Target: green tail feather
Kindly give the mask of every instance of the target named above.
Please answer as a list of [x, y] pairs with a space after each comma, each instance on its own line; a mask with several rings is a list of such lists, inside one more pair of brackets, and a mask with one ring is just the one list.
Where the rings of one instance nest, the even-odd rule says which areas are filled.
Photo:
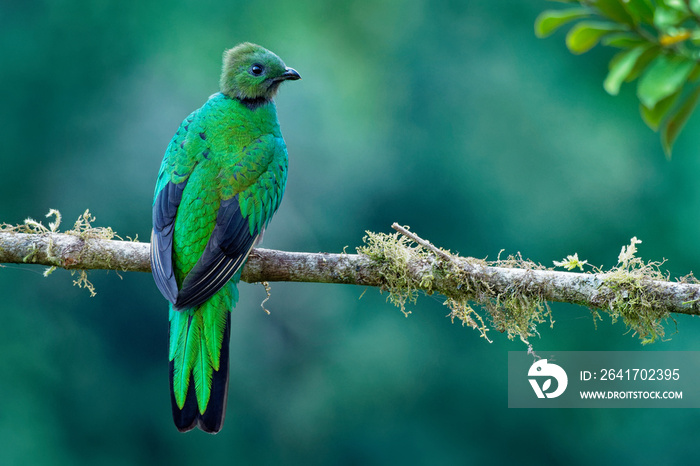
[[[188, 412], [194, 409], [193, 405], [196, 398], [196, 410], [200, 416], [205, 414], [213, 392], [213, 380], [215, 372], [224, 371], [227, 375], [228, 367], [222, 367], [222, 351], [228, 351], [228, 342], [223, 340], [228, 337], [227, 327], [230, 311], [238, 300], [238, 291], [236, 285], [232, 284], [225, 287], [200, 306], [182, 311], [176, 311], [170, 308], [170, 328], [169, 359], [171, 363], [171, 379], [174, 407], [174, 412]], [[236, 284], [240, 278], [240, 270], [231, 280]], [[190, 389], [194, 389], [194, 396], [188, 394]], [[225, 360], [228, 366], [228, 357], [226, 353]], [[222, 405], [222, 401], [217, 401], [218, 406]], [[227, 380], [227, 376], [221, 380]]]
[[[219, 352], [217, 351], [215, 357], [209, 353], [204, 322], [202, 316], [205, 309], [201, 309], [194, 316], [193, 321], [200, 330], [197, 334], [194, 344], [195, 361], [192, 368], [192, 372], [199, 411], [202, 415], [206, 410], [211, 393], [212, 376], [214, 371], [213, 366], [215, 363], [218, 368], [219, 362]], [[200, 308], [208, 308], [206, 311], [209, 312], [211, 307], [205, 304]], [[228, 310], [221, 314], [227, 315]], [[220, 335], [223, 337], [223, 328]]]
[[197, 354], [196, 350], [200, 332], [200, 328], [197, 324], [194, 314], [195, 309], [191, 309], [183, 312], [171, 311], [171, 340], [170, 344], [172, 353], [170, 358], [173, 363], [173, 389], [178, 406], [182, 409], [184, 405], [193, 366], [197, 358]]
[[211, 363], [213, 370], [219, 370], [220, 357], [219, 358], [224, 330], [226, 324], [227, 312], [221, 312], [220, 309], [230, 309], [231, 297], [229, 292], [223, 299], [216, 299], [220, 297], [221, 292], [200, 307], [200, 316], [202, 321], [203, 335], [204, 336], [201, 340], [205, 347], [202, 351], [202, 356], [208, 356], [206, 357]]

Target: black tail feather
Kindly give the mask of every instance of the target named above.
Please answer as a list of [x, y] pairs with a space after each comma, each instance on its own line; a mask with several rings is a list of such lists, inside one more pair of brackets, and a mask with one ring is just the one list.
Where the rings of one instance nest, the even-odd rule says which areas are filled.
[[199, 413], [194, 387], [194, 380], [191, 376], [188, 390], [183, 408], [179, 408], [176, 402], [173, 389], [174, 362], [170, 361], [170, 386], [172, 410], [175, 425], [180, 432], [186, 432], [197, 427], [205, 432], [214, 434], [220, 431], [223, 425], [226, 410], [229, 375], [229, 346], [231, 317], [229, 312], [227, 318], [220, 355], [219, 371], [213, 371], [211, 393], [207, 408], [203, 414]]
[[210, 398], [205, 412], [198, 417], [198, 427], [202, 430], [209, 433], [216, 433], [220, 431], [223, 425], [226, 411], [229, 376], [229, 348], [231, 316], [228, 312], [222, 344], [220, 356], [219, 370], [213, 372], [211, 392]]
[[172, 413], [175, 425], [180, 432], [186, 432], [194, 428], [197, 423], [198, 409], [194, 387], [194, 380], [191, 378], [185, 402], [182, 410], [179, 409], [174, 395], [173, 384], [174, 362], [170, 361], [170, 386]]

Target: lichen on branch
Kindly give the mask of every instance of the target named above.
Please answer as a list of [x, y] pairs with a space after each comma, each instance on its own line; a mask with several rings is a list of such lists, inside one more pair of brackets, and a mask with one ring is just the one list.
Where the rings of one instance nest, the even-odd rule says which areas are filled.
[[[491, 342], [488, 333], [491, 327], [507, 335], [509, 339], [517, 338], [527, 343], [530, 337], [538, 334], [537, 325], [548, 320], [552, 326], [554, 322], [550, 309], [545, 299], [531, 288], [527, 289], [519, 282], [513, 282], [510, 286], [499, 290], [492, 286], [493, 272], [485, 260], [460, 257], [435, 246], [411, 232], [405, 227], [393, 224], [396, 233], [390, 234], [367, 232], [363, 240], [366, 245], [358, 248], [358, 252], [369, 257], [379, 267], [378, 271], [384, 279], [380, 288], [389, 292], [388, 300], [399, 307], [406, 314], [406, 303], [416, 303], [419, 290], [429, 294], [439, 294], [445, 297], [444, 304], [450, 311], [447, 316], [477, 330], [483, 338]], [[538, 270], [540, 266], [529, 261], [510, 257], [503, 261], [496, 261], [502, 266], [518, 267], [522, 270]], [[486, 312], [475, 310], [472, 304], [480, 305]]]
[[[664, 321], [672, 319], [670, 312], [697, 314], [698, 281], [691, 275], [674, 284], [660, 270], [661, 262], [646, 262], [636, 256], [638, 239], [633, 237], [629, 246], [624, 246], [618, 258], [618, 264], [609, 271], [590, 266], [592, 272], [581, 273], [559, 272], [524, 259], [520, 255], [491, 261], [460, 257], [437, 247], [401, 226], [393, 224], [398, 233], [388, 234], [367, 232], [364, 246], [357, 251], [368, 256], [378, 265], [380, 274], [384, 277], [381, 288], [389, 292], [388, 300], [398, 306], [405, 313], [406, 302], [415, 303], [420, 290], [428, 294], [436, 293], [445, 296], [444, 304], [451, 310], [448, 316], [476, 329], [488, 340], [489, 326], [512, 339], [516, 337], [529, 344], [529, 338], [538, 334], [538, 325], [547, 322], [553, 327], [554, 321], [548, 301], [570, 302], [590, 307], [594, 319], [600, 319], [600, 312], [608, 312], [613, 322], [622, 319], [626, 326], [646, 344], [665, 336]], [[554, 261], [555, 265], [571, 270], [576, 267], [582, 269], [589, 264], [575, 254], [560, 262]], [[472, 305], [476, 305], [482, 309], [477, 311]]]
[[[607, 271], [592, 266], [574, 254], [554, 264], [568, 270], [588, 268], [587, 272], [558, 271], [524, 259], [519, 254], [492, 261], [458, 256], [431, 244], [406, 228], [394, 224], [395, 234], [368, 232], [357, 254], [339, 254], [292, 252], [256, 248], [251, 253], [242, 274], [242, 280], [250, 283], [280, 281], [349, 284], [376, 287], [388, 292], [388, 299], [407, 315], [421, 293], [443, 295], [449, 318], [479, 331], [480, 335], [490, 341], [489, 332], [495, 330], [526, 342], [538, 333], [538, 325], [548, 322], [550, 327], [554, 322], [548, 302], [568, 302], [590, 308], [596, 321], [604, 311], [613, 321], [621, 320], [645, 343], [664, 337], [664, 323], [674, 313], [700, 315], [700, 285], [691, 275], [673, 283], [660, 269], [661, 262], [646, 262], [637, 256], [637, 238], [622, 249], [616, 266]], [[90, 284], [85, 271], [91, 269], [150, 272], [149, 243], [120, 240], [111, 228], [93, 227], [94, 218], [86, 211], [71, 229], [63, 233], [58, 231], [61, 220], [60, 214], [53, 210], [48, 214], [55, 220], [47, 226], [30, 219], [19, 225], [0, 224], [0, 263], [31, 263], [49, 266], [48, 272], [61, 268], [79, 272], [78, 285]]]
[[46, 217], [55, 220], [47, 225], [28, 217], [22, 224], [12, 225], [5, 223], [0, 224], [0, 262], [31, 263], [47, 265], [44, 276], [48, 276], [58, 268], [69, 269], [72, 275], [77, 275], [74, 285], [88, 290], [92, 297], [96, 294], [95, 288], [88, 278], [87, 269], [110, 269], [118, 271], [127, 271], [133, 263], [133, 256], [138, 252], [122, 245], [128, 244], [109, 227], [93, 227], [95, 217], [87, 210], [79, 217], [71, 228], [62, 233], [59, 229], [62, 219], [60, 212], [51, 208]]

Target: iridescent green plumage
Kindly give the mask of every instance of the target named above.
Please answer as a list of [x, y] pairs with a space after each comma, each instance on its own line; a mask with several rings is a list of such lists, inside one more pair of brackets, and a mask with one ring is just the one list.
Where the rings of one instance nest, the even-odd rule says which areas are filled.
[[238, 296], [236, 285], [250, 250], [259, 239], [280, 203], [286, 182], [287, 152], [280, 130], [273, 98], [281, 81], [299, 79], [297, 71], [286, 67], [279, 57], [257, 45], [245, 43], [225, 52], [220, 91], [184, 120], [167, 148], [159, 173], [154, 196], [151, 259], [155, 281], [162, 293], [170, 302], [170, 334], [171, 396], [176, 427], [185, 432], [196, 425], [208, 432], [218, 432], [223, 422], [228, 378], [228, 341], [231, 309], [235, 306]]

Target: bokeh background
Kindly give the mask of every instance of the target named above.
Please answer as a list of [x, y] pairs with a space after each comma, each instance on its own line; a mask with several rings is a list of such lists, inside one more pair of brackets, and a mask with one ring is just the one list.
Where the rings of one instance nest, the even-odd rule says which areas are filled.
[[[265, 237], [265, 247], [288, 250], [337, 252], [359, 246], [365, 230], [388, 232], [393, 221], [408, 225], [427, 240], [465, 255], [495, 259], [501, 249], [548, 265], [574, 252], [595, 265], [613, 266], [622, 245], [637, 235], [644, 259], [662, 260], [673, 277], [698, 269], [700, 221], [700, 118], [692, 118], [676, 145], [673, 161], [665, 160], [658, 138], [639, 118], [633, 85], [613, 99], [601, 88], [611, 51], [598, 49], [578, 58], [566, 51], [561, 32], [545, 40], [534, 38], [533, 23], [539, 11], [559, 5], [538, 0], [338, 1], [48, 1], [0, 2], [0, 222], [17, 223], [60, 209], [66, 229], [89, 207], [99, 226], [110, 226], [122, 235], [149, 240], [152, 189], [164, 149], [181, 120], [216, 91], [222, 50], [247, 39], [270, 48], [301, 73], [303, 80], [283, 85], [276, 103], [290, 155], [289, 181], [284, 201]], [[700, 414], [697, 410], [516, 410], [507, 408], [507, 352], [525, 350], [523, 344], [491, 331], [492, 345], [445, 317], [447, 311], [438, 298], [422, 296], [407, 319], [375, 289], [319, 284], [273, 284], [268, 316], [259, 306], [266, 294], [260, 285], [241, 284], [241, 301], [233, 316], [230, 393], [226, 425], [220, 435], [179, 434], [171, 423], [168, 385], [166, 305], [147, 273], [91, 272], [97, 296], [72, 286], [72, 275], [60, 270], [44, 279], [42, 267], [8, 265], [0, 269], [0, 463], [4, 465], [262, 464], [587, 464], [623, 457], [630, 463], [685, 464], [697, 454]], [[698, 318], [679, 316], [666, 326], [670, 340], [643, 347], [623, 326], [606, 318], [595, 327], [587, 308], [554, 304], [555, 328], [544, 325], [532, 344], [539, 350], [700, 350]]]

